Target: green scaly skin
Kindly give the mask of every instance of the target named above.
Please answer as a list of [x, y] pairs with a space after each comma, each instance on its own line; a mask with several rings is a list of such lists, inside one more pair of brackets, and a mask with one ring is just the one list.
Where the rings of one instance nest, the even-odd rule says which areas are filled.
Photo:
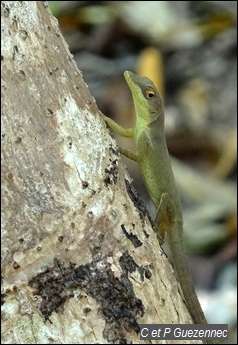
[[141, 173], [146, 187], [156, 209], [156, 217], [155, 222], [158, 229], [158, 239], [162, 245], [164, 236], [166, 230], [168, 235], [168, 239], [173, 257], [175, 269], [179, 280], [188, 309], [193, 319], [196, 324], [206, 324], [207, 322], [199, 302], [190, 273], [188, 259], [183, 241], [183, 220], [179, 195], [176, 186], [166, 142], [164, 130], [164, 108], [162, 99], [152, 81], [145, 77], [137, 76], [131, 72], [125, 71], [124, 75], [133, 97], [137, 120], [134, 128], [123, 128], [110, 118], [104, 116], [106, 123], [117, 133], [122, 136], [133, 138], [136, 145], [136, 153], [132, 153], [121, 148], [121, 153], [138, 162]]

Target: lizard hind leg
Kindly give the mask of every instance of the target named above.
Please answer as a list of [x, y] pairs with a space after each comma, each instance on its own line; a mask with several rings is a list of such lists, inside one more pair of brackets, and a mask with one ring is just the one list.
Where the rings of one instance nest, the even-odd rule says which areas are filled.
[[164, 243], [165, 232], [170, 230], [173, 219], [174, 212], [174, 208], [169, 198], [168, 192], [167, 194], [166, 192], [161, 195], [160, 203], [156, 211], [155, 223], [157, 226], [157, 234], [158, 240], [161, 245]]
[[119, 147], [119, 152], [128, 158], [137, 162], [138, 162], [138, 157], [137, 153], [135, 153], [127, 149], [125, 149], [121, 147]]

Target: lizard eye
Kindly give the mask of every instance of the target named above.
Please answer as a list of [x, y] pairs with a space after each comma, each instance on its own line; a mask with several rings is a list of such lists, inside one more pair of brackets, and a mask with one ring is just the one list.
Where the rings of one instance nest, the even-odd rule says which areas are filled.
[[146, 90], [145, 93], [147, 99], [153, 99], [155, 96], [155, 92], [153, 90], [149, 89], [150, 90]]

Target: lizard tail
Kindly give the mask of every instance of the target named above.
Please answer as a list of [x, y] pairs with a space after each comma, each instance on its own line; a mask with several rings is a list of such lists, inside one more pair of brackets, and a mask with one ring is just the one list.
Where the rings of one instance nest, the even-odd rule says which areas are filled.
[[195, 290], [194, 284], [191, 277], [189, 266], [188, 257], [185, 248], [183, 240], [183, 233], [182, 229], [176, 229], [172, 229], [168, 233], [170, 247], [172, 252], [175, 269], [182, 290], [186, 303], [188, 309], [193, 319], [196, 324], [207, 324], [207, 321], [202, 309]]

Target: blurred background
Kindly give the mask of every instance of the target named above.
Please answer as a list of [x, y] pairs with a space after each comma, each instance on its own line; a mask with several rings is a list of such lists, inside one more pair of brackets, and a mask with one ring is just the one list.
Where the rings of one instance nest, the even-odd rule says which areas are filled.
[[[104, 114], [111, 117], [125, 127], [132, 127], [136, 121], [130, 92], [123, 76], [125, 69], [152, 79], [164, 98], [166, 135], [175, 175], [183, 206], [185, 240], [190, 257], [191, 269], [201, 303], [210, 323], [229, 323], [229, 344], [236, 343], [236, 329], [237, 323], [236, 304], [237, 286], [236, 205], [237, 191], [236, 187], [237, 85], [237, 1], [79, 1], [49, 1], [50, 8], [54, 16], [58, 19], [61, 30], [92, 94], [95, 98], [99, 108]], [[154, 210], [141, 180], [137, 165], [126, 158], [122, 158], [134, 180], [134, 185], [140, 195], [147, 203], [149, 211], [153, 216]], [[115, 137], [121, 146], [134, 150], [132, 140]]]

